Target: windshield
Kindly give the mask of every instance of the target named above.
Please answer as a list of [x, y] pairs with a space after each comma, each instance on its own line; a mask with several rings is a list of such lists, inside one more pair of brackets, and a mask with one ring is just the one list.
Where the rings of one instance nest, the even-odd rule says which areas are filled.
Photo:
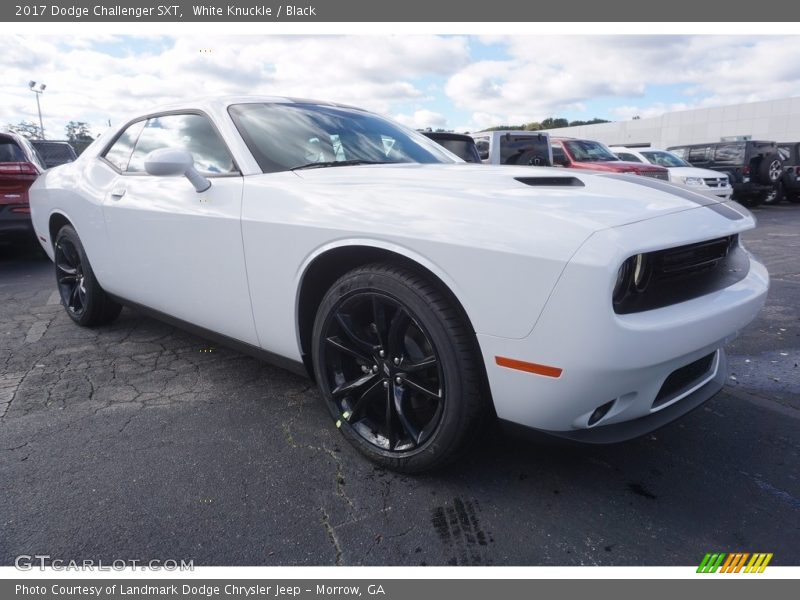
[[598, 142], [583, 140], [566, 140], [563, 142], [573, 161], [580, 162], [602, 162], [619, 161], [619, 158], [615, 155], [604, 145]]
[[393, 163], [453, 163], [457, 160], [428, 138], [381, 117], [358, 109], [302, 103], [254, 103], [231, 105], [229, 112], [238, 130], [263, 172], [268, 173], [303, 168], [343, 166], [358, 164]]
[[672, 153], [664, 151], [641, 151], [641, 154], [652, 164], [653, 164], [669, 168], [670, 167], [690, 167], [691, 165]]

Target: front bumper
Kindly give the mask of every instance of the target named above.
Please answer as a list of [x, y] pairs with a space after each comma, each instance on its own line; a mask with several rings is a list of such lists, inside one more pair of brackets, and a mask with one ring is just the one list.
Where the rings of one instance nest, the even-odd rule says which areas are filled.
[[[598, 442], [614, 442], [642, 435], [683, 415], [712, 397], [723, 385], [727, 375], [724, 345], [755, 317], [765, 301], [769, 281], [766, 269], [751, 257], [748, 275], [727, 288], [670, 306], [621, 316], [613, 312], [610, 297], [616, 270], [630, 251], [619, 250], [621, 240], [643, 252], [687, 243], [686, 238], [676, 243], [674, 232], [705, 231], [704, 222], [694, 210], [595, 234], [575, 255], [561, 277], [530, 335], [516, 340], [478, 334], [497, 415], [501, 419], [574, 439]], [[665, 399], [663, 390], [671, 375], [710, 356], [713, 362]], [[561, 369], [559, 377], [539, 375], [498, 365], [496, 357], [506, 357]], [[731, 222], [728, 233], [743, 229], [742, 222]], [[609, 409], [596, 421], [594, 412], [605, 405]], [[708, 211], [707, 222], [713, 221], [712, 211]]]
[[688, 185], [677, 179], [671, 179], [670, 183], [695, 193], [717, 200], [729, 200], [733, 193], [733, 189], [730, 185], [723, 187], [711, 187], [707, 185]]

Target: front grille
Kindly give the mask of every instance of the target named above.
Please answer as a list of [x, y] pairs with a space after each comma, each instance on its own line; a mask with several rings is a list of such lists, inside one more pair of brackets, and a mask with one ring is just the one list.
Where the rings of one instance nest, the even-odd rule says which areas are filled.
[[666, 181], [669, 179], [667, 171], [640, 171], [638, 174], [643, 176], [650, 177]]
[[729, 181], [727, 177], [722, 177], [720, 178], [704, 178], [704, 182], [708, 187], [717, 188], [723, 188], [728, 187]]
[[713, 269], [722, 260], [726, 258], [731, 248], [735, 244], [737, 236], [726, 237], [658, 252], [652, 254], [652, 259], [655, 260], [653, 276], [659, 279], [669, 279], [686, 276], [701, 271]]
[[694, 387], [709, 375], [712, 368], [716, 351], [708, 355], [674, 371], [667, 377], [657, 395], [652, 405], [652, 408], [657, 408], [669, 402]]
[[[616, 314], [627, 314], [660, 308], [695, 298], [730, 286], [744, 278], [749, 270], [749, 256], [739, 247], [737, 234], [724, 237], [644, 254], [639, 267], [640, 274], [639, 281], [635, 281], [632, 267], [627, 269], [628, 286], [616, 289], [612, 304]], [[628, 262], [633, 261], [637, 257], [632, 257]]]

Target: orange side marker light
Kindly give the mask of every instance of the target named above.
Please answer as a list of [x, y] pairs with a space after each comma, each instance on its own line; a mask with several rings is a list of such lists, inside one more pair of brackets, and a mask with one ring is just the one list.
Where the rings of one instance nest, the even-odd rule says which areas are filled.
[[529, 362], [498, 356], [496, 356], [496, 364], [499, 366], [554, 378], [559, 378], [563, 371], [561, 368]]

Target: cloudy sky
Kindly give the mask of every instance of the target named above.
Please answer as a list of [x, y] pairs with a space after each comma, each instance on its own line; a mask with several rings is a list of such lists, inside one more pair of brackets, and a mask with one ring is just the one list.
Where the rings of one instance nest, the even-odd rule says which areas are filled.
[[392, 116], [411, 126], [474, 131], [491, 125], [529, 122], [551, 116], [579, 119], [604, 118], [614, 120], [653, 116], [672, 110], [796, 96], [800, 96], [800, 36], [547, 36], [464, 36], [404, 35], [375, 37], [361, 36], [294, 36], [144, 37], [124, 35], [79, 37], [1, 35], [0, 40], [0, 71], [4, 80], [0, 92], [0, 125], [38, 119], [34, 95], [27, 88], [31, 79], [48, 85], [41, 99], [47, 137], [61, 137], [68, 120], [88, 121], [96, 133], [138, 109], [192, 96], [227, 94], [274, 94], [333, 100], [357, 105]]

